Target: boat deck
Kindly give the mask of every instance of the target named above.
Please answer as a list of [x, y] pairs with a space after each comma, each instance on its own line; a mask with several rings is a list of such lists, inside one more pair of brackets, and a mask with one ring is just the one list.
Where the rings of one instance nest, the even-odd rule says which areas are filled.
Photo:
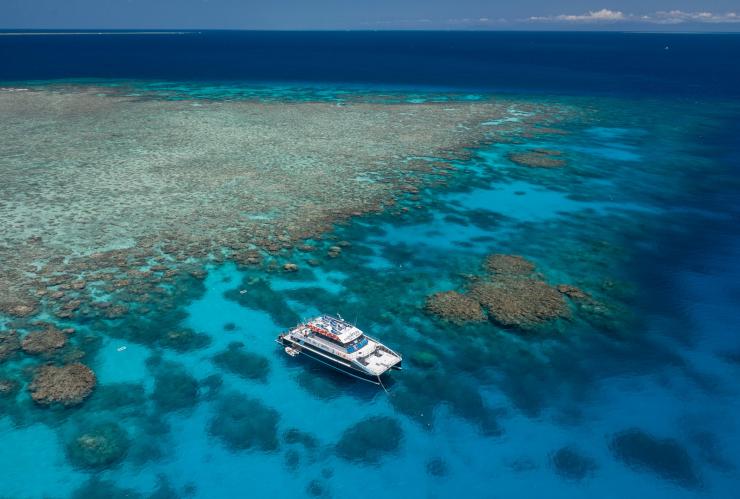
[[397, 356], [379, 347], [372, 353], [358, 360], [373, 374], [379, 375], [387, 371], [400, 362], [400, 358]]

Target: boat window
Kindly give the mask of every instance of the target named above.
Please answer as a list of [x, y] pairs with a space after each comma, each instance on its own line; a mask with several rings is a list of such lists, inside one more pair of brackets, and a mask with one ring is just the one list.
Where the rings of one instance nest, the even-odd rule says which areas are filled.
[[365, 336], [360, 336], [351, 342], [347, 347], [347, 353], [351, 353], [360, 349], [369, 343]]
[[326, 341], [344, 348], [344, 344], [343, 344], [337, 339], [321, 334], [317, 333], [312, 333], [318, 338], [320, 338]]

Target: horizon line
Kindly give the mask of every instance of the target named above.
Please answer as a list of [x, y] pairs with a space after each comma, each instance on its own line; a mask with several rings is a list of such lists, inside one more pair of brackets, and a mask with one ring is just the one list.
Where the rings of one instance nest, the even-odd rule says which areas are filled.
[[124, 28], [6, 28], [0, 27], [0, 36], [67, 35], [108, 35], [145, 34], [149, 35], [196, 34], [207, 32], [290, 32], [296, 33], [307, 32], [345, 33], [350, 32], [387, 32], [476, 33], [514, 32], [545, 33], [626, 33], [649, 34], [727, 34], [740, 35], [740, 30], [723, 31], [719, 30], [677, 30], [611, 29], [566, 29], [546, 28], [530, 29], [522, 27], [474, 28], [444, 28], [428, 29], [406, 28], [274, 28], [267, 29], [259, 28], [158, 28], [154, 29]]

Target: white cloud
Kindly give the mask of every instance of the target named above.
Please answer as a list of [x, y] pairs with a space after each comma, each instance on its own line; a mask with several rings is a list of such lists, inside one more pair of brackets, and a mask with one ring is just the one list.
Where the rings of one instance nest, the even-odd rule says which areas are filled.
[[564, 14], [548, 16], [533, 16], [526, 20], [530, 22], [566, 22], [581, 23], [626, 22], [661, 24], [706, 23], [740, 23], [740, 14], [733, 12], [718, 14], [710, 12], [685, 12], [680, 10], [662, 11], [642, 15], [629, 14], [604, 8], [600, 10], [577, 15], [569, 14]]
[[716, 14], [709, 12], [686, 12], [678, 10], [670, 11], [659, 11], [650, 16], [645, 16], [647, 21], [660, 24], [678, 24], [686, 22], [713, 23], [735, 23], [740, 22], [740, 15], [734, 12], [730, 12], [722, 14]]
[[590, 22], [619, 21], [627, 19], [623, 12], [606, 9], [602, 9], [597, 11], [589, 11], [588, 13], [579, 15], [569, 15], [563, 14], [555, 16], [530, 17], [529, 21], [554, 21], [577, 22]]

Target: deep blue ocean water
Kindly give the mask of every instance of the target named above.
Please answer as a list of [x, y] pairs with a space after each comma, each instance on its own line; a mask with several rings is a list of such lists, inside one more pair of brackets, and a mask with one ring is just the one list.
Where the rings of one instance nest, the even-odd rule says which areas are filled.
[[713, 97], [720, 95], [738, 96], [740, 38], [735, 34], [691, 34], [501, 32], [260, 32], [213, 31], [168, 35], [5, 36], [0, 39], [0, 80], [19, 79], [81, 78], [152, 79], [198, 81], [299, 82], [428, 87], [525, 92], [671, 94]]
[[[210, 345], [190, 352], [156, 349], [111, 330], [98, 332], [102, 340], [93, 362], [100, 386], [139, 386], [143, 400], [99, 391], [77, 411], [56, 414], [26, 406], [0, 413], [0, 497], [149, 497], [343, 497], [349, 494], [391, 497], [655, 497], [737, 497], [740, 458], [740, 339], [740, 232], [740, 36], [597, 33], [265, 33], [213, 32], [169, 35], [0, 36], [0, 79], [3, 85], [66, 83], [125, 84], [172, 98], [334, 99], [354, 92], [395, 91], [433, 100], [446, 93], [505, 93], [598, 109], [599, 123], [572, 127], [567, 135], [486, 146], [459, 167], [446, 186], [424, 188], [418, 200], [401, 199], [401, 206], [422, 208], [359, 217], [334, 229], [333, 238], [350, 242], [340, 258], [290, 276], [240, 268], [230, 262], [209, 265], [207, 278], [178, 290], [176, 325], [208, 334]], [[534, 261], [550, 282], [572, 283], [613, 302], [622, 313], [603, 321], [576, 320], [561, 325], [555, 337], [521, 336], [489, 325], [456, 327], [432, 319], [420, 309], [427, 294], [462, 287], [462, 274], [478, 272], [482, 258], [489, 253], [518, 253]], [[339, 312], [404, 352], [408, 368], [389, 383], [389, 394], [286, 357], [272, 340], [292, 319], [321, 311]], [[72, 465], [64, 449], [77, 428], [91, 421], [119, 421], [132, 441], [125, 459], [95, 473]], [[270, 436], [264, 406], [276, 411], [278, 444], [269, 450], [232, 450], [213, 434], [235, 391], [260, 402], [245, 409], [260, 416], [255, 433]], [[152, 393], [176, 365], [200, 382], [198, 397], [179, 410], [156, 410]], [[245, 379], [222, 369], [212, 360], [237, 340], [270, 363], [264, 379]], [[509, 153], [534, 147], [563, 151], [569, 167], [555, 170], [522, 169], [507, 159]], [[376, 416], [391, 418], [400, 430], [367, 422], [350, 459], [336, 446], [347, 428]], [[362, 452], [387, 437], [399, 442], [396, 449]], [[312, 436], [301, 440], [287, 436], [293, 427]], [[172, 302], [162, 301], [162, 317], [172, 317]], [[432, 354], [433, 362], [412, 357], [421, 351]], [[220, 388], [208, 383], [220, 376]]]

